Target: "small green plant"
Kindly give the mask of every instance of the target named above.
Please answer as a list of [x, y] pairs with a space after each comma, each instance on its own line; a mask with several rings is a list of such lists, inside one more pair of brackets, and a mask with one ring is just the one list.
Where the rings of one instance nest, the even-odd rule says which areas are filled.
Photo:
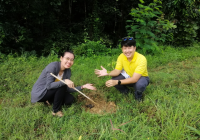
[[162, 3], [160, 0], [154, 0], [154, 2], [149, 4], [148, 6], [142, 5], [144, 4], [144, 0], [140, 0], [141, 4], [138, 4], [139, 8], [133, 8], [131, 11], [130, 15], [133, 17], [132, 20], [127, 20], [130, 24], [126, 26], [127, 30], [129, 36], [134, 36], [137, 42], [137, 46], [145, 52], [152, 52], [157, 51], [159, 50], [158, 43], [159, 42], [165, 42], [166, 34], [167, 31], [172, 28], [176, 28], [176, 26], [168, 20], [164, 19], [164, 15], [160, 9], [163, 8], [159, 5]]

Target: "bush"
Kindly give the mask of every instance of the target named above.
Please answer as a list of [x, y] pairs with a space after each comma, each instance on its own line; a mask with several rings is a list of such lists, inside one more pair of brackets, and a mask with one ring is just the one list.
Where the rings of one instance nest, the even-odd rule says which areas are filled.
[[72, 46], [71, 48], [75, 54], [76, 55], [88, 56], [88, 57], [96, 55], [107, 55], [111, 53], [111, 49], [106, 47], [106, 45], [105, 45], [100, 41], [94, 42], [96, 41], [91, 41], [87, 40], [86, 43], [83, 43], [77, 46]]
[[159, 50], [158, 43], [159, 42], [165, 42], [166, 34], [167, 31], [172, 28], [176, 28], [176, 26], [172, 23], [169, 22], [169, 20], [165, 20], [164, 18], [164, 14], [160, 11], [161, 6], [158, 6], [163, 2], [155, 0], [153, 1], [155, 2], [151, 3], [147, 6], [142, 5], [145, 2], [141, 0], [140, 1], [142, 4], [138, 4], [139, 8], [134, 9], [134, 7], [131, 11], [130, 15], [133, 17], [132, 20], [127, 20], [130, 24], [126, 26], [127, 30], [129, 36], [134, 36], [137, 42], [137, 47], [142, 48], [143, 51], [146, 52], [153, 52]]

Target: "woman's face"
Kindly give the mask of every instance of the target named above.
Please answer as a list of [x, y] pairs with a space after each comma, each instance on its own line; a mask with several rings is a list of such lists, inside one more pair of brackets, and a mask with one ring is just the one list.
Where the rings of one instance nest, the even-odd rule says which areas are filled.
[[71, 67], [73, 65], [74, 61], [74, 55], [72, 53], [66, 52], [63, 58], [61, 55], [60, 59], [61, 63], [61, 69], [67, 69]]

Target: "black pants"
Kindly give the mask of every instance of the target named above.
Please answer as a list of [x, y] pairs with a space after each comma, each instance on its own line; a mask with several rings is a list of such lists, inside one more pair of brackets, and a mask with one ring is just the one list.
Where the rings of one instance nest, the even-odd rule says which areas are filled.
[[75, 97], [74, 99], [73, 95], [69, 94], [66, 90], [67, 88], [66, 86], [62, 86], [62, 87], [55, 89], [48, 90], [44, 97], [40, 100], [37, 102], [44, 102], [48, 101], [49, 103], [53, 103], [53, 112], [55, 113], [61, 110], [62, 105], [71, 105], [74, 101]]
[[[137, 100], [142, 98], [142, 94], [145, 90], [149, 83], [149, 77], [145, 77], [141, 76], [139, 80], [135, 83], [133, 84], [121, 85], [117, 85], [114, 87], [122, 93], [127, 94], [129, 92], [129, 88], [126, 86], [133, 87], [135, 92], [134, 91], [135, 95], [135, 99]], [[112, 77], [113, 80], [121, 80], [126, 78], [124, 76], [120, 74], [121, 75], [115, 76], [117, 77]]]

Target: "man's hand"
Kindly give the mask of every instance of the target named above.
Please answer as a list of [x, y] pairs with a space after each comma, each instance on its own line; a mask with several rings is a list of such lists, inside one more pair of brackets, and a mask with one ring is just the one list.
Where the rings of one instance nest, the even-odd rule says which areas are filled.
[[74, 84], [71, 80], [67, 79], [65, 79], [65, 82], [69, 88], [74, 88]]
[[117, 85], [118, 84], [118, 80], [108, 80], [106, 83], [107, 88], [108, 87], [111, 87]]
[[92, 90], [96, 90], [96, 87], [93, 86], [93, 84], [86, 84], [82, 86], [83, 90], [84, 88]]
[[109, 75], [108, 74], [106, 69], [102, 66], [101, 65], [102, 70], [95, 69], [95, 74], [99, 76], [97, 77], [105, 76]]

